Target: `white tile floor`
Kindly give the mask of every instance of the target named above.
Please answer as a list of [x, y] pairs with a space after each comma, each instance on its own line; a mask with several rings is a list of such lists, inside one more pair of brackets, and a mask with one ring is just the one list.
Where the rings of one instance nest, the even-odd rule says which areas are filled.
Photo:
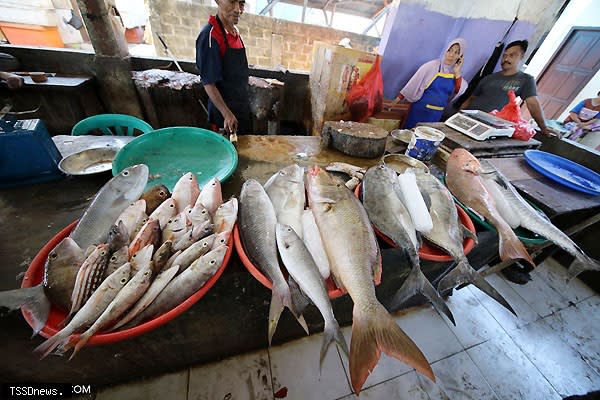
[[[533, 281], [523, 286], [515, 285], [496, 275], [486, 278], [515, 309], [519, 317], [513, 315], [477, 289], [471, 286], [455, 292], [447, 302], [457, 322], [456, 328], [429, 307], [414, 308], [395, 314], [396, 321], [418, 345], [431, 363], [437, 379], [435, 383], [419, 375], [410, 367], [384, 355], [364, 386], [359, 399], [409, 399], [413, 400], [462, 399], [531, 399], [550, 400], [600, 389], [600, 297], [578, 279], [565, 286], [565, 269], [550, 258], [532, 273]], [[97, 400], [126, 399], [220, 400], [225, 399], [274, 399], [274, 392], [288, 400], [317, 400], [354, 399], [349, 381], [347, 358], [332, 346], [324, 360], [323, 369], [319, 372], [319, 354], [322, 336], [317, 334], [283, 345], [141, 382], [135, 382], [105, 389], [98, 393]], [[351, 327], [342, 329], [349, 343]]]

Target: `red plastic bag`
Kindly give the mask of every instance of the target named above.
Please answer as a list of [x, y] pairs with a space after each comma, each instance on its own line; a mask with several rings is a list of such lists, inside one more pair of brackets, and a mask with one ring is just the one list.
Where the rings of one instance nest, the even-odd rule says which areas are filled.
[[511, 138], [528, 142], [536, 133], [535, 129], [526, 121], [522, 118], [519, 105], [516, 100], [516, 96], [513, 90], [508, 91], [509, 102], [499, 111], [495, 110], [490, 113], [503, 119], [516, 123], [514, 132]]
[[352, 87], [348, 93], [346, 99], [348, 105], [354, 121], [362, 122], [366, 121], [369, 117], [382, 110], [383, 96], [383, 85], [380, 64], [380, 57], [377, 56], [374, 64], [359, 83]]

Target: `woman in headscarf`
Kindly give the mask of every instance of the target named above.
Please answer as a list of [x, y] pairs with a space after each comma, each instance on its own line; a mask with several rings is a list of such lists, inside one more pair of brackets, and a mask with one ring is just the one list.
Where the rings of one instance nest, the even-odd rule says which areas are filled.
[[460, 37], [450, 42], [439, 59], [431, 60], [420, 67], [400, 92], [398, 98], [412, 103], [406, 120], [403, 127], [409, 129], [415, 127], [418, 122], [439, 122], [442, 116], [443, 111], [449, 102], [464, 93], [467, 88], [468, 84], [461, 74], [466, 44], [465, 40]]

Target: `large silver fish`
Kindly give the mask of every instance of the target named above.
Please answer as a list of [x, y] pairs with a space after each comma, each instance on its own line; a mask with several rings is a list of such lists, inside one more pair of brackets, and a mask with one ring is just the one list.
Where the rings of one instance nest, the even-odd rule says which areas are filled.
[[43, 328], [47, 321], [51, 306], [51, 302], [68, 313], [71, 307], [71, 297], [77, 274], [84, 260], [84, 252], [71, 238], [66, 237], [49, 253], [44, 266], [44, 281], [37, 286], [0, 292], [0, 306], [15, 310], [22, 307], [32, 316], [34, 336]]
[[250, 259], [269, 279], [272, 283], [272, 295], [269, 313], [268, 333], [269, 345], [276, 329], [279, 319], [284, 307], [288, 307], [308, 334], [308, 329], [303, 317], [298, 313], [292, 303], [290, 289], [282, 273], [278, 260], [275, 228], [277, 220], [274, 208], [266, 192], [260, 183], [252, 179], [246, 181], [242, 186], [239, 205], [240, 213], [240, 233], [243, 244]]
[[302, 217], [305, 205], [304, 169], [296, 164], [293, 164], [282, 169], [271, 176], [264, 186], [275, 210], [277, 221], [279, 223], [291, 226], [299, 237], [303, 238]]
[[95, 245], [106, 242], [107, 234], [110, 228], [120, 215], [129, 205], [140, 197], [147, 183], [149, 169], [144, 163], [126, 168], [105, 184], [98, 192], [69, 236], [76, 241], [79, 246], [83, 249], [87, 249], [90, 245]]
[[[457, 263], [456, 267], [441, 280], [437, 288], [442, 293], [455, 287], [467, 283], [471, 283], [516, 315], [513, 309], [503, 296], [492, 287], [470, 264], [464, 253], [463, 243], [465, 227], [460, 223], [457, 210], [451, 194], [441, 181], [427, 172], [416, 169], [415, 174], [418, 187], [428, 206], [433, 223], [433, 230], [422, 234], [426, 239], [449, 254]], [[473, 236], [472, 232], [469, 236]]]
[[432, 370], [426, 358], [412, 340], [406, 335], [376, 298], [373, 278], [381, 276], [380, 261], [381, 257], [374, 233], [364, 208], [349, 189], [317, 166], [307, 174], [307, 189], [309, 204], [321, 233], [330, 264], [332, 273], [348, 292], [354, 302], [352, 335], [350, 353], [350, 376], [353, 389], [358, 394], [371, 371], [375, 368], [382, 352], [405, 362], [412, 366], [421, 373], [435, 380]]
[[[481, 177], [483, 182], [486, 187], [490, 186], [498, 190], [498, 191], [509, 205], [512, 212], [511, 218], [518, 220], [518, 225], [544, 237], [575, 257], [575, 260], [568, 270], [568, 274], [571, 279], [586, 270], [600, 271], [600, 263], [596, 260], [588, 256], [564, 233], [550, 222], [548, 218], [542, 215], [531, 206], [516, 190], [505, 176], [486, 160], [480, 160], [482, 167]], [[493, 188], [491, 193], [495, 192]]]
[[411, 271], [403, 284], [392, 299], [393, 306], [398, 307], [418, 293], [424, 295], [439, 312], [445, 314], [451, 322], [455, 324], [454, 317], [444, 301], [439, 294], [423, 274], [421, 270], [418, 252], [419, 245], [415, 245], [416, 232], [409, 213], [398, 195], [400, 191], [397, 187], [399, 184], [396, 172], [392, 169], [384, 165], [379, 165], [370, 168], [366, 171], [363, 183], [363, 203], [370, 220], [377, 228], [381, 232], [393, 241], [395, 245], [406, 253], [411, 261]]
[[74, 316], [72, 320], [61, 330], [37, 347], [34, 351], [41, 354], [41, 358], [45, 357], [53, 350], [57, 347], [65, 345], [69, 339], [70, 335], [83, 329], [90, 325], [101, 315], [118, 293], [125, 285], [129, 281], [130, 273], [130, 264], [126, 263], [105, 279], [102, 283], [85, 304]]
[[320, 366], [322, 367], [323, 362], [328, 349], [331, 343], [336, 342], [347, 356], [349, 357], [347, 345], [335, 317], [324, 281], [310, 253], [301, 239], [289, 225], [283, 225], [278, 223], [276, 227], [276, 234], [279, 253], [285, 266], [289, 273], [305, 295], [314, 303], [321, 313], [324, 319], [324, 331], [323, 342], [320, 354]]

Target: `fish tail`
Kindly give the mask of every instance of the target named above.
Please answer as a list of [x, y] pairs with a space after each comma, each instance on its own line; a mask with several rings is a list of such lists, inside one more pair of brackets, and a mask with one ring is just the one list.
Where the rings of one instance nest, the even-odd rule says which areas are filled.
[[396, 323], [392, 317], [381, 304], [376, 303], [374, 309], [370, 306], [368, 310], [364, 310], [355, 304], [353, 312], [353, 322], [349, 365], [352, 388], [358, 396], [365, 381], [378, 362], [382, 351], [388, 355], [406, 363], [425, 376], [435, 381], [434, 375], [429, 363], [421, 351]]
[[444, 301], [439, 294], [423, 274], [421, 270], [418, 266], [414, 266], [401, 287], [394, 295], [391, 301], [391, 306], [396, 309], [401, 307], [404, 303], [416, 294], [421, 294], [427, 298], [438, 312], [443, 313], [456, 326], [454, 317]]
[[65, 333], [58, 332], [58, 333], [48, 339], [34, 349], [34, 353], [40, 353], [40, 360], [44, 359], [44, 358], [60, 345], [64, 345], [68, 339], [69, 335]]
[[32, 337], [37, 335], [46, 324], [50, 310], [51, 304], [44, 292], [42, 283], [34, 287], [18, 289], [0, 292], [0, 307], [5, 307], [11, 310], [22, 308], [23, 312], [29, 315], [33, 321], [33, 333]]
[[285, 305], [291, 306], [291, 301], [289, 289], [286, 285], [279, 285], [273, 284], [272, 295], [269, 312], [268, 335], [269, 347], [271, 344], [273, 336], [277, 327], [278, 322]]
[[600, 271], [600, 262], [582, 253], [576, 257], [574, 261], [568, 269], [568, 281], [574, 278], [581, 273], [588, 270], [595, 271]]
[[70, 357], [69, 356], [69, 361], [73, 359], [74, 357], [89, 340], [91, 336], [91, 335], [85, 333], [81, 335], [80, 335], [76, 342], [75, 342], [73, 346], [72, 343], [70, 347], [73, 347], [73, 351]]
[[474, 285], [479, 289], [504, 307], [516, 316], [517, 314], [505, 298], [474, 269], [472, 268], [467, 259], [464, 259], [459, 261], [457, 266], [444, 277], [440, 281], [438, 285], [438, 291], [442, 293], [457, 286], [470, 283]]
[[498, 228], [499, 238], [499, 254], [502, 261], [510, 259], [514, 260], [518, 259], [522, 259], [528, 262], [531, 266], [535, 268], [535, 264], [523, 244], [514, 233], [510, 227], [508, 225], [499, 229]]
[[327, 352], [330, 345], [335, 341], [347, 357], [349, 358], [349, 353], [348, 349], [347, 344], [338, 324], [334, 318], [331, 322], [325, 322], [325, 326], [322, 345], [320, 353], [320, 370], [322, 371], [323, 363]]

